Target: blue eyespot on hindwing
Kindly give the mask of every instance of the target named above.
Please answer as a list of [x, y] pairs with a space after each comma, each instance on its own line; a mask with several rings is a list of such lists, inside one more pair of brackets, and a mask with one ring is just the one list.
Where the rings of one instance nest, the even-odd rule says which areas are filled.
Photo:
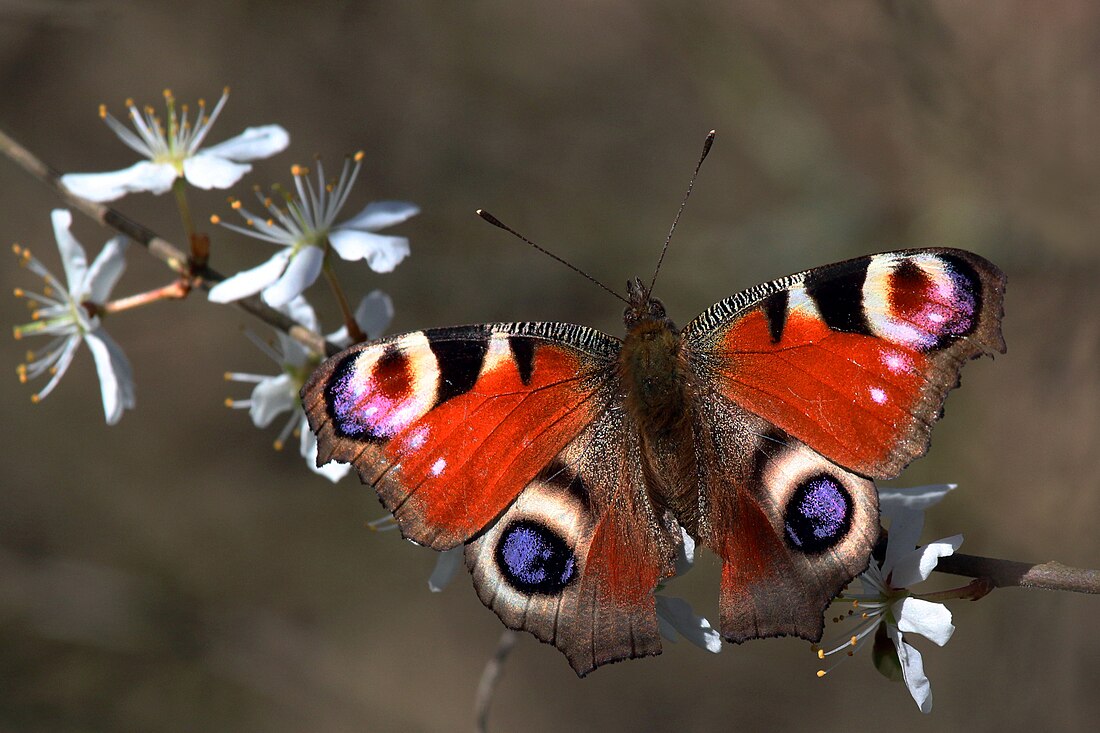
[[850, 529], [853, 510], [852, 499], [845, 487], [835, 478], [826, 473], [819, 473], [799, 483], [786, 506], [784, 514], [784, 525], [786, 540], [796, 549], [807, 554], [817, 554], [834, 546], [844, 538]]
[[527, 519], [520, 519], [509, 524], [501, 534], [494, 551], [494, 559], [504, 579], [518, 591], [529, 594], [557, 595], [576, 577], [576, 561], [572, 550], [565, 539], [543, 524]]

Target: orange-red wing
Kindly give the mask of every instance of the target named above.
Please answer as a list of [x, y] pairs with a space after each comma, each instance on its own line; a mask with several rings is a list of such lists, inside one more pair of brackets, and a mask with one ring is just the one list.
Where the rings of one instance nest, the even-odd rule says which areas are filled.
[[947, 392], [958, 384], [960, 367], [967, 359], [1005, 349], [1000, 329], [1005, 278], [997, 267], [979, 256], [959, 250], [926, 248], [872, 255], [804, 272], [745, 292], [713, 306], [685, 328], [684, 335], [696, 377], [739, 406], [773, 424], [841, 466], [873, 478], [890, 478], [927, 450], [931, 425], [939, 418]]
[[598, 332], [578, 326], [545, 323], [472, 326], [422, 331], [355, 346], [330, 359], [315, 372], [301, 393], [311, 428], [318, 436], [318, 463], [335, 460], [353, 463], [364, 483], [371, 483], [407, 538], [442, 551], [469, 540], [499, 517], [541, 470], [609, 404], [609, 384], [620, 342]]

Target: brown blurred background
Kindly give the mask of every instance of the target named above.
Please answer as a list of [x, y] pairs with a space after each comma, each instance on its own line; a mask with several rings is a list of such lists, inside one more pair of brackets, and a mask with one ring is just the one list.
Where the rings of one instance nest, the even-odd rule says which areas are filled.
[[[707, 129], [720, 133], [663, 269], [658, 291], [679, 323], [738, 289], [816, 264], [894, 247], [963, 246], [995, 260], [1008, 272], [1007, 356], [969, 365], [930, 450], [896, 485], [953, 481], [961, 487], [929, 516], [926, 540], [962, 531], [970, 553], [1100, 567], [1100, 246], [1100, 6], [1085, 1], [1003, 2], [716, 2], [143, 2], [0, 2], [1, 126], [63, 171], [115, 170], [136, 160], [96, 117], [100, 101], [120, 115], [125, 97], [159, 105], [166, 85], [183, 101], [215, 98], [226, 83], [234, 92], [209, 140], [216, 143], [251, 125], [278, 121], [292, 133], [291, 151], [264, 162], [234, 190], [289, 179], [289, 164], [365, 149], [365, 173], [349, 207], [380, 197], [415, 200], [424, 213], [403, 227], [414, 253], [392, 276], [347, 267], [343, 279], [354, 295], [384, 287], [397, 303], [394, 330], [492, 320], [565, 319], [620, 333], [620, 306], [590, 284], [475, 218], [474, 208], [486, 209], [613, 285], [650, 272]], [[363, 527], [382, 510], [352, 477], [335, 486], [307, 472], [295, 451], [272, 452], [275, 429], [263, 432], [221, 402], [248, 389], [222, 381], [224, 370], [270, 372], [271, 363], [242, 336], [242, 325], [266, 335], [265, 327], [199, 296], [114, 317], [108, 327], [135, 365], [139, 407], [114, 428], [105, 427], [91, 358], [84, 349], [55, 393], [35, 407], [13, 373], [29, 343], [0, 339], [5, 438], [0, 496], [0, 729], [27, 731], [310, 731], [468, 730], [477, 678], [502, 629], [462, 577], [439, 596], [426, 589], [434, 554]], [[578, 681], [559, 653], [524, 635], [507, 665], [494, 710], [495, 731], [845, 729], [867, 724], [901, 730], [1085, 729], [1100, 719], [1100, 598], [1006, 589], [980, 602], [952, 604], [958, 631], [944, 650], [919, 642], [936, 697], [933, 715], [921, 717], [904, 688], [879, 678], [865, 653], [819, 681], [808, 645], [791, 640], [756, 641], [712, 657], [682, 642], [658, 658], [615, 665]], [[48, 215], [56, 196], [7, 161], [0, 161], [2, 239], [23, 243], [59, 272]], [[177, 241], [180, 227], [170, 198], [145, 195], [123, 198], [118, 207]], [[212, 264], [228, 273], [262, 261], [269, 247], [218, 231]], [[709, 557], [676, 586], [705, 614], [716, 616], [717, 567]], [[166, 270], [135, 248], [117, 296], [166, 283]], [[222, 191], [192, 196], [197, 216], [228, 212]], [[0, 271], [5, 291], [36, 283], [12, 258]], [[108, 234], [80, 217], [73, 229], [93, 254]], [[0, 296], [3, 323], [24, 322], [22, 303]], [[333, 312], [319, 288], [314, 301], [333, 328]]]

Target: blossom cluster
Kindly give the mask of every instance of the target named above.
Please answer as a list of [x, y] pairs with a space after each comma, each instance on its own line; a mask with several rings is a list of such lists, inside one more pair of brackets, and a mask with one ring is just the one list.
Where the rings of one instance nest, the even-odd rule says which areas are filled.
[[[405, 221], [420, 211], [414, 204], [398, 201], [372, 202], [342, 223], [336, 223], [359, 175], [363, 158], [362, 152], [347, 160], [337, 181], [327, 181], [319, 160], [315, 183], [301, 165], [292, 167], [295, 192], [283, 192], [278, 201], [260, 195], [267, 215], [262, 219], [250, 213], [234, 198], [232, 207], [243, 216], [247, 226], [224, 226], [277, 246], [276, 253], [258, 266], [224, 279], [210, 289], [209, 300], [223, 304], [259, 293], [267, 304], [283, 310], [305, 327], [317, 332], [319, 325], [303, 295], [335, 257], [349, 261], [364, 261], [375, 273], [391, 272], [410, 252], [406, 237], [380, 235], [375, 232]], [[125, 267], [126, 239], [113, 237], [89, 268], [83, 248], [71, 233], [72, 215], [64, 209], [52, 213], [55, 236], [67, 281], [64, 286], [27, 248], [15, 247], [21, 263], [45, 281], [43, 292], [15, 291], [32, 305], [32, 322], [14, 328], [15, 338], [42, 335], [54, 337], [40, 353], [31, 352], [18, 370], [22, 382], [49, 374], [48, 382], [31, 398], [38, 402], [52, 392], [71, 364], [80, 344], [86, 344], [95, 359], [107, 423], [117, 424], [125, 409], [134, 408], [136, 391], [131, 366], [121, 348], [103, 329], [103, 318], [125, 306], [108, 300]], [[131, 128], [100, 107], [100, 115], [119, 139], [143, 159], [124, 169], [101, 173], [68, 173], [60, 181], [73, 194], [102, 203], [136, 192], [183, 194], [187, 184], [201, 189], [230, 188], [252, 169], [250, 162], [282, 152], [289, 144], [288, 131], [275, 123], [254, 127], [213, 146], [202, 146], [229, 97], [226, 89], [211, 111], [201, 99], [193, 118], [187, 105], [178, 106], [172, 92], [165, 91], [166, 116], [163, 120], [150, 106], [139, 110], [132, 100], [126, 102]], [[297, 408], [297, 389], [320, 354], [306, 354], [302, 346], [281, 334], [278, 350], [282, 381], [258, 381], [251, 400], [233, 404], [249, 406], [255, 424], [268, 425], [275, 413]], [[359, 312], [361, 331], [377, 335], [386, 326], [393, 305], [378, 291], [367, 297]], [[302, 430], [303, 451], [312, 435]], [[242, 380], [255, 380], [254, 375], [235, 375]], [[321, 473], [332, 476], [339, 472], [330, 469]]]

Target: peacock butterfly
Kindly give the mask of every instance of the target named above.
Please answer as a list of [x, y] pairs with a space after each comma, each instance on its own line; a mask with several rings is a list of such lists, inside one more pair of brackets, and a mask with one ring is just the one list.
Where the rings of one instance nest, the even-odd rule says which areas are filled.
[[661, 652], [653, 591], [673, 571], [682, 529], [721, 558], [720, 632], [730, 642], [789, 634], [816, 641], [823, 631], [823, 611], [837, 592], [865, 567], [880, 530], [875, 479], [890, 479], [928, 449], [930, 432], [965, 360], [1006, 350], [1000, 330], [1005, 277], [993, 263], [967, 251], [934, 247], [875, 254], [817, 268], [759, 285], [716, 303], [679, 331], [643, 281], [628, 283], [624, 341], [580, 325], [540, 322], [484, 324], [418, 331], [353, 346], [322, 363], [300, 392], [311, 428], [319, 439], [319, 462], [350, 461], [397, 521], [405, 538], [440, 551], [465, 545], [465, 561], [480, 599], [511, 629], [524, 629], [561, 650], [581, 677], [600, 665]]

